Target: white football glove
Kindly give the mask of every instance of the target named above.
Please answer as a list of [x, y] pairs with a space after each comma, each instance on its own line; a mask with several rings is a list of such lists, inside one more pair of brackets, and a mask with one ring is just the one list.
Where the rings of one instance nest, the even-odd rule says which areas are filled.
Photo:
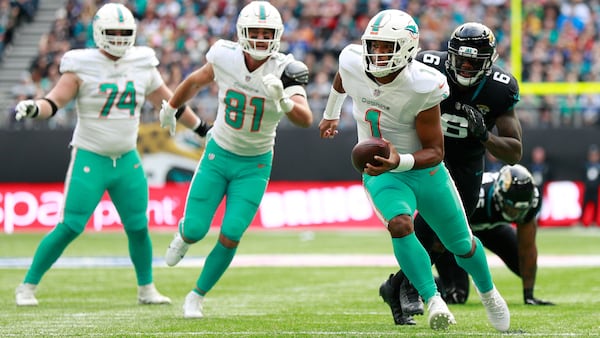
[[18, 103], [15, 108], [16, 114], [15, 113], [15, 118], [18, 122], [19, 121], [25, 117], [32, 118], [36, 117], [39, 113], [39, 108], [35, 102], [34, 100], [23, 100]]
[[263, 84], [265, 88], [267, 98], [275, 101], [276, 107], [278, 113], [282, 112], [287, 113], [291, 111], [294, 106], [294, 102], [288, 97], [285, 94], [282, 81], [273, 74], [268, 74], [262, 78]]
[[163, 99], [161, 109], [159, 114], [160, 126], [163, 128], [169, 128], [169, 132], [172, 137], [175, 133], [176, 127], [176, 119], [175, 114], [177, 111], [177, 109], [170, 106], [169, 102]]

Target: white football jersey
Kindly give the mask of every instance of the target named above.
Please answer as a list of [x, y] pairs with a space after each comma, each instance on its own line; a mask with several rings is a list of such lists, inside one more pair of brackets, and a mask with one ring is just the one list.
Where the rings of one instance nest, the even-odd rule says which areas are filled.
[[211, 136], [219, 146], [233, 153], [243, 156], [253, 156], [263, 154], [273, 149], [277, 126], [284, 114], [283, 112], [277, 112], [275, 101], [266, 98], [265, 91], [262, 80], [265, 75], [272, 74], [280, 78], [286, 66], [294, 60], [293, 56], [277, 53], [272, 56], [261, 67], [250, 73], [245, 64], [242, 48], [238, 43], [226, 40], [218, 40], [209, 50], [206, 55], [207, 61], [213, 65], [215, 80], [219, 87], [218, 96], [218, 109], [217, 116], [211, 131]]
[[390, 141], [396, 148], [399, 153], [412, 153], [422, 148], [420, 142], [416, 134], [415, 121], [417, 114], [438, 104], [449, 95], [449, 87], [445, 76], [437, 70], [416, 61], [411, 61], [398, 75], [393, 81], [387, 84], [379, 84], [365, 73], [363, 65], [362, 46], [357, 44], [352, 44], [343, 49], [339, 58], [339, 71], [345, 91], [353, 100], [353, 115], [357, 123], [358, 142], [372, 136], [382, 137]]
[[76, 99], [77, 123], [71, 145], [107, 156], [118, 156], [136, 148], [140, 115], [141, 109], [145, 101], [145, 97], [163, 84], [161, 76], [156, 67], [159, 63], [153, 50], [147, 47], [136, 47], [129, 48], [127, 53], [117, 61], [113, 61], [105, 56], [97, 49], [82, 49], [69, 51], [63, 56], [60, 66], [61, 73], [70, 72], [75, 73], [81, 81]]

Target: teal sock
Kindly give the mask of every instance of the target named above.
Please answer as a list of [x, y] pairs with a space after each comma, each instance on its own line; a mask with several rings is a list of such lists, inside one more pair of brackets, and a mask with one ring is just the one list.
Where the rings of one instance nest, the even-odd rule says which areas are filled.
[[45, 274], [58, 259], [62, 254], [65, 248], [79, 235], [61, 222], [57, 226], [42, 239], [37, 248], [33, 258], [32, 263], [25, 277], [23, 282], [38, 285], [44, 274]]
[[431, 269], [431, 261], [426, 251], [418, 240], [414, 232], [402, 238], [391, 238], [395, 256], [401, 268], [404, 273], [419, 292], [422, 297], [426, 301], [437, 293], [437, 288], [434, 281]]
[[128, 245], [130, 257], [135, 270], [138, 285], [146, 285], [152, 283], [153, 279], [152, 268], [152, 244], [147, 227], [146, 229], [135, 231], [126, 231], [128, 240]]
[[197, 287], [200, 292], [197, 292], [201, 295], [208, 293], [224, 273], [229, 266], [236, 252], [237, 248], [227, 248], [218, 241], [215, 246], [207, 257], [205, 261], [203, 269], [197, 281]]
[[476, 287], [480, 292], [484, 293], [491, 290], [493, 288], [493, 284], [491, 275], [483, 246], [477, 237], [472, 237], [476, 245], [474, 255], [468, 258], [462, 258], [455, 255], [457, 264], [470, 274]]

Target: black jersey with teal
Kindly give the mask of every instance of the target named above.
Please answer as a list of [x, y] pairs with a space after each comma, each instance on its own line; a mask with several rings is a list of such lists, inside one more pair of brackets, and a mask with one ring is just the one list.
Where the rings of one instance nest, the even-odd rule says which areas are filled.
[[[477, 108], [484, 116], [487, 129], [491, 131], [494, 127], [496, 119], [500, 116], [511, 110], [520, 99], [518, 84], [514, 76], [497, 65], [493, 65], [490, 73], [476, 85], [471, 87], [462, 87], [450, 80], [448, 82], [450, 86], [450, 96], [441, 103], [442, 124], [444, 133], [446, 158], [461, 159], [470, 159], [483, 157], [486, 148], [480, 141], [468, 134], [466, 114], [460, 109], [463, 103]], [[416, 59], [434, 68], [447, 75], [446, 64], [448, 52], [434, 51], [422, 51], [417, 55]]]

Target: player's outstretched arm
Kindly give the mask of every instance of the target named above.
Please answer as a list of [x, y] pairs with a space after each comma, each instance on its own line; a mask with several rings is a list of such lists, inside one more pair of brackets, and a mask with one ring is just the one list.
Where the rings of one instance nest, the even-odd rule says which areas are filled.
[[79, 77], [74, 73], [70, 72], [66, 72], [62, 74], [54, 88], [42, 99], [20, 101], [15, 108], [16, 112], [15, 118], [18, 120], [25, 118], [37, 118], [46, 119], [55, 115], [58, 109], [62, 108], [72, 100], [77, 95], [79, 88]]
[[523, 289], [524, 303], [528, 305], [554, 305], [554, 303], [534, 298], [533, 294], [537, 270], [537, 259], [538, 255], [537, 248], [535, 241], [537, 228], [537, 222], [535, 218], [531, 220], [531, 221], [517, 225], [518, 254], [519, 260], [519, 269], [522, 281]]

